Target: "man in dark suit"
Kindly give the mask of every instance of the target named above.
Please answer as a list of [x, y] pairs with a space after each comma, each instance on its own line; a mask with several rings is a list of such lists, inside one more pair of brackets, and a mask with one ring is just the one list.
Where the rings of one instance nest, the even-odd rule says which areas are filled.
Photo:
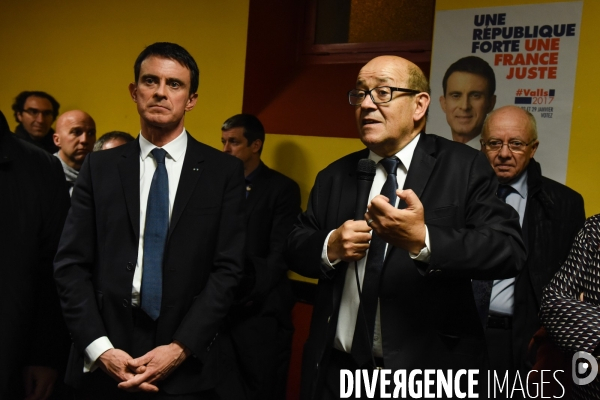
[[[302, 399], [340, 399], [340, 370], [381, 367], [392, 370], [441, 369], [480, 369], [485, 367], [485, 344], [471, 289], [471, 278], [514, 276], [521, 269], [525, 253], [520, 237], [517, 214], [495, 197], [497, 185], [492, 171], [482, 154], [468, 147], [423, 132], [430, 99], [428, 82], [417, 66], [399, 57], [385, 56], [373, 59], [360, 70], [355, 88], [349, 92], [349, 101], [354, 107], [360, 138], [367, 148], [336, 161], [319, 173], [311, 193], [307, 211], [301, 215], [288, 241], [292, 269], [306, 276], [319, 278], [318, 292], [303, 360]], [[356, 165], [364, 157], [378, 162], [364, 220], [353, 221], [357, 196]], [[362, 296], [357, 294], [357, 280], [361, 284]], [[435, 393], [435, 383], [430, 390]]]
[[[265, 139], [265, 132], [262, 123], [252, 114], [238, 114], [226, 120], [222, 126], [223, 151], [236, 157], [243, 161], [246, 184], [246, 227], [247, 231], [245, 273], [238, 293], [236, 306], [232, 309], [230, 321], [232, 349], [239, 368], [239, 373], [248, 399], [277, 400], [285, 398], [287, 377], [293, 332], [291, 311], [295, 302], [287, 275], [288, 268], [283, 256], [286, 239], [300, 211], [300, 187], [291, 179], [265, 165], [260, 159]], [[232, 393], [224, 394], [235, 386], [225, 382], [222, 391], [224, 398], [239, 399], [239, 395]]]
[[69, 344], [69, 338], [60, 310], [59, 302], [52, 276], [52, 263], [69, 206], [69, 200], [63, 173], [58, 160], [50, 154], [15, 137], [10, 131], [4, 115], [0, 113], [0, 222], [0, 241], [2, 250], [0, 254], [1, 277], [0, 282], [0, 317], [2, 324], [0, 331], [0, 399], [34, 398], [44, 400], [51, 394], [59, 373], [64, 372]]
[[78, 387], [80, 398], [130, 398], [128, 391], [159, 392], [146, 394], [154, 399], [213, 399], [217, 376], [216, 358], [217, 335], [232, 302], [242, 272], [245, 231], [243, 224], [244, 210], [244, 188], [241, 162], [194, 140], [184, 129], [184, 115], [194, 107], [197, 98], [198, 68], [190, 54], [180, 46], [170, 43], [154, 43], [141, 52], [135, 63], [135, 83], [129, 84], [130, 93], [140, 115], [141, 131], [137, 140], [112, 150], [92, 153], [84, 161], [72, 197], [72, 204], [55, 262], [55, 275], [65, 317], [74, 342], [67, 379]]
[[513, 377], [518, 370], [523, 380], [532, 367], [528, 361], [527, 352], [529, 342], [541, 325], [538, 316], [543, 290], [566, 259], [573, 240], [585, 221], [584, 203], [581, 195], [568, 187], [542, 176], [540, 165], [533, 158], [539, 145], [535, 118], [532, 114], [516, 106], [505, 106], [490, 113], [484, 124], [481, 142], [481, 146], [495, 172], [501, 187], [499, 193], [506, 190], [506, 203], [511, 205], [519, 213], [523, 234], [523, 239], [528, 250], [528, 254], [524, 269], [517, 277], [488, 283], [492, 285], [490, 295], [478, 307], [485, 307], [488, 312], [486, 323], [486, 338], [491, 367], [503, 375], [508, 371]]

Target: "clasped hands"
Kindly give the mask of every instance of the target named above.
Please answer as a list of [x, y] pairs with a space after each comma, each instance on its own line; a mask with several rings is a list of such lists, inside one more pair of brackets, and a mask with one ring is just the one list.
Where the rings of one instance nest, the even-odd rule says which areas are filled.
[[[361, 260], [368, 250], [371, 237], [370, 231], [374, 230], [383, 240], [391, 245], [407, 250], [412, 254], [418, 254], [425, 245], [426, 230], [424, 220], [424, 211], [422, 203], [411, 189], [403, 190], [398, 189], [395, 194], [408, 205], [405, 209], [399, 209], [393, 206], [385, 196], [379, 195], [373, 198], [368, 206], [368, 210], [365, 215], [365, 221], [348, 220], [331, 234], [327, 246], [327, 257], [332, 261], [339, 259], [347, 262]], [[366, 221], [370, 221], [368, 225]]]
[[98, 360], [100, 368], [119, 383], [118, 387], [123, 390], [131, 392], [141, 391], [150, 392], [158, 392], [159, 390], [155, 383], [166, 378], [174, 370], [189, 356], [190, 352], [185, 346], [175, 340], [174, 342], [168, 345], [158, 346], [141, 357], [134, 359], [127, 353], [119, 349], [109, 349], [100, 356]]

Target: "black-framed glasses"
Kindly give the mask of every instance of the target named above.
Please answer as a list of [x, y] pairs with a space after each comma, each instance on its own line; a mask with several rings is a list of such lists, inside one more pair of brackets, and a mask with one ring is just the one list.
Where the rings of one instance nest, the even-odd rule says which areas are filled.
[[536, 141], [538, 139], [534, 139], [528, 143], [518, 140], [511, 140], [506, 143], [500, 140], [496, 139], [491, 139], [487, 141], [480, 140], [481, 145], [485, 147], [486, 150], [496, 152], [500, 151], [505, 144], [512, 153], [523, 153], [527, 147]]
[[406, 93], [415, 94], [421, 93], [421, 91], [411, 89], [394, 87], [385, 86], [381, 86], [369, 90], [353, 89], [348, 92], [349, 101], [350, 105], [356, 106], [361, 104], [368, 94], [372, 98], [373, 103], [377, 104], [386, 103], [391, 101], [393, 97], [393, 92], [402, 92]]
[[22, 111], [30, 115], [34, 118], [37, 118], [40, 114], [45, 118], [52, 117], [54, 113], [53, 110], [41, 110], [34, 108], [27, 108], [29, 109], [25, 109]]

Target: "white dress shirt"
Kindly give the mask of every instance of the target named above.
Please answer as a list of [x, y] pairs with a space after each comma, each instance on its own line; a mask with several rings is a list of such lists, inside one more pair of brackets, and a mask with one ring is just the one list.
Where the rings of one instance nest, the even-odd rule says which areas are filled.
[[[140, 296], [143, 268], [143, 253], [147, 203], [152, 179], [158, 164], [150, 153], [156, 146], [143, 137], [140, 132], [139, 136], [140, 156], [140, 227], [140, 234], [138, 248], [138, 257], [132, 285], [132, 296], [131, 303], [133, 307], [140, 307]], [[169, 196], [169, 220], [170, 220], [187, 147], [187, 135], [184, 127], [180, 135], [161, 148], [166, 151], [165, 164], [168, 176]], [[90, 372], [96, 368], [95, 361], [105, 352], [114, 347], [108, 337], [104, 336], [95, 340], [85, 349], [84, 366], [84, 372]]]
[[[355, 262], [349, 264], [346, 274], [340, 307], [334, 345], [336, 349], [349, 353], [351, 352], [352, 344], [360, 300], [355, 275]], [[401, 162], [398, 167], [397, 174], [398, 188], [403, 188], [416, 146], [421, 135], [417, 135], [413, 140], [396, 154]], [[369, 196], [369, 202], [376, 196], [380, 194], [382, 188], [387, 178], [387, 173], [382, 165], [378, 163], [383, 158], [370, 151], [369, 158], [377, 163], [376, 172]], [[378, 304], [373, 339], [373, 354], [377, 357], [383, 357], [381, 333], [379, 302]], [[428, 262], [430, 258], [430, 250], [429, 235], [426, 228], [426, 247], [417, 255], [409, 255], [414, 259], [421, 261]], [[325, 240], [322, 252], [322, 262], [325, 268], [333, 268], [340, 260], [330, 261], [327, 256], [327, 245], [331, 231]], [[368, 250], [366, 256], [357, 262], [358, 273], [361, 286], [364, 278], [366, 260], [368, 256]], [[394, 205], [397, 207], [399, 197], [396, 197]]]
[[[489, 311], [493, 315], [512, 316], [514, 309], [514, 289], [515, 277], [506, 279], [494, 280], [491, 293]], [[528, 194], [527, 175], [527, 170], [519, 178], [509, 184], [514, 190], [506, 198], [506, 203], [512, 206], [518, 213], [521, 227], [522, 227], [524, 218]]]

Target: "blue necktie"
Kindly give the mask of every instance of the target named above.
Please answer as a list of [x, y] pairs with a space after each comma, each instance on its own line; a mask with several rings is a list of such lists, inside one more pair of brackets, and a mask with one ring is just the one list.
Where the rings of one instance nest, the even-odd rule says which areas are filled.
[[159, 148], [155, 148], [151, 152], [158, 165], [153, 176], [147, 203], [144, 237], [143, 272], [141, 290], [141, 308], [155, 321], [160, 314], [162, 295], [162, 272], [163, 258], [169, 223], [169, 200], [168, 177], [165, 164], [166, 150]]
[[[352, 345], [351, 353], [358, 366], [361, 367], [370, 362], [372, 358], [373, 335], [377, 308], [380, 279], [385, 257], [386, 243], [382, 238], [381, 240], [373, 230], [367, 258], [365, 265], [365, 273], [362, 288], [362, 297], [359, 310], [357, 317]], [[390, 200], [390, 204], [395, 205], [397, 185], [397, 169], [400, 161], [397, 157], [383, 158], [380, 163], [387, 172], [387, 179], [383, 186], [380, 194], [385, 196]], [[362, 314], [360, 308], [362, 308], [363, 312]]]

